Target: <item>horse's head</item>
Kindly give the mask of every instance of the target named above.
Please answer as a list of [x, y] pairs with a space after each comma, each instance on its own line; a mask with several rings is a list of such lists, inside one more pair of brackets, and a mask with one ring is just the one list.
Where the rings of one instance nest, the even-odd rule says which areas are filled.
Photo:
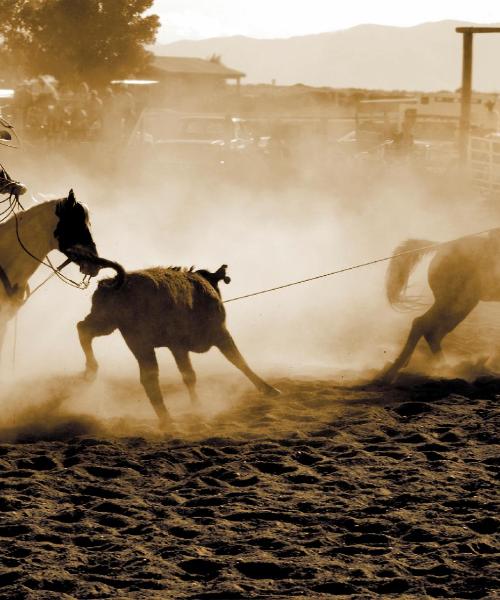
[[93, 240], [91, 232], [88, 212], [87, 208], [76, 200], [73, 190], [70, 190], [68, 197], [58, 202], [56, 209], [56, 214], [58, 218], [58, 222], [54, 232], [54, 236], [57, 241], [59, 250], [79, 265], [80, 271], [86, 275], [95, 276], [99, 271], [99, 267], [90, 259], [97, 256], [96, 246]]

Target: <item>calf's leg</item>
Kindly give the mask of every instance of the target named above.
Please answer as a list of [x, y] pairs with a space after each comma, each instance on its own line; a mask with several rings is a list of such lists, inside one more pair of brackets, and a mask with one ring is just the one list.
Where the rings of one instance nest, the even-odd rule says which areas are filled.
[[159, 382], [159, 369], [154, 347], [153, 346], [134, 337], [127, 336], [122, 332], [124, 338], [127, 345], [134, 355], [138, 362], [140, 371], [140, 381], [159, 419], [160, 428], [165, 428], [171, 424], [171, 418], [164, 404]]
[[86, 359], [85, 377], [94, 378], [98, 368], [98, 364], [92, 346], [92, 342], [95, 337], [103, 336], [111, 334], [116, 328], [116, 326], [104, 320], [99, 319], [91, 312], [85, 319], [77, 324], [77, 327], [80, 343]]
[[262, 379], [250, 368], [239, 351], [232, 337], [227, 330], [224, 330], [215, 344], [226, 358], [248, 377], [258, 390], [267, 395], [271, 396], [275, 396], [281, 393]]
[[184, 382], [188, 389], [191, 401], [194, 405], [198, 402], [198, 398], [195, 387], [196, 383], [196, 375], [192, 366], [188, 351], [179, 349], [171, 349], [171, 350]]

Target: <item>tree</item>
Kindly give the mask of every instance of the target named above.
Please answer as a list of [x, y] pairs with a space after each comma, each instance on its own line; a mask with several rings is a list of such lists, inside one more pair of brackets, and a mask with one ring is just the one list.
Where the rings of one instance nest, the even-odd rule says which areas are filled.
[[93, 85], [103, 85], [113, 79], [120, 79], [138, 73], [149, 64], [151, 53], [146, 50], [145, 45], [154, 43], [160, 23], [158, 15], [143, 15], [153, 5], [153, 0], [0, 0], [0, 54], [23, 70], [26, 75], [51, 74], [62, 82], [71, 83], [86, 81]]

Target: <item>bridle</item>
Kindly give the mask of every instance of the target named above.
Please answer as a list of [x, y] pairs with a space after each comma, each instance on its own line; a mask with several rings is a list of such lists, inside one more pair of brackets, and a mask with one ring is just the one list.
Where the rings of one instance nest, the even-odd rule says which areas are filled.
[[[0, 213], [0, 223], [4, 221], [12, 215], [14, 215], [16, 236], [18, 243], [25, 253], [40, 264], [50, 269], [51, 273], [47, 278], [31, 291], [28, 285], [23, 291], [23, 296], [18, 302], [24, 304], [28, 299], [32, 295], [50, 279], [56, 275], [64, 284], [83, 290], [89, 288], [91, 276], [85, 274], [80, 282], [76, 281], [68, 277], [62, 273], [62, 269], [72, 262], [72, 259], [68, 258], [56, 268], [52, 263], [48, 255], [45, 260], [39, 258], [29, 250], [21, 238], [19, 230], [19, 221], [18, 210], [24, 211], [24, 208], [19, 200], [19, 195], [13, 191], [12, 184], [20, 183], [12, 181], [0, 163], [0, 168], [8, 181], [0, 186], [0, 194], [5, 193], [6, 189], [10, 191], [8, 197], [0, 201], [0, 205], [5, 202], [8, 202], [8, 207]], [[19, 291], [17, 284], [12, 286], [7, 274], [0, 264], [0, 280], [9, 299], [12, 299]]]
[[[72, 287], [83, 290], [89, 288], [91, 276], [85, 274], [80, 282], [74, 280], [68, 277], [61, 272], [67, 265], [73, 262], [71, 258], [67, 258], [63, 263], [57, 267], [55, 267], [47, 256], [45, 261], [39, 258], [29, 250], [20, 237], [19, 228], [19, 220], [18, 213], [14, 212], [16, 236], [19, 244], [25, 253], [40, 264], [48, 268], [52, 271], [51, 275], [42, 283], [42, 285], [50, 278], [55, 275], [64, 283]], [[31, 294], [35, 292], [40, 286], [36, 287]]]

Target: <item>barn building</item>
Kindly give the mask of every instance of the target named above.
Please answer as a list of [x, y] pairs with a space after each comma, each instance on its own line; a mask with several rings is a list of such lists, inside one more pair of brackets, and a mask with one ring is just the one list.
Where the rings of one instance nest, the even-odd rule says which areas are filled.
[[241, 79], [246, 75], [242, 72], [225, 66], [217, 56], [207, 60], [199, 58], [187, 57], [155, 56], [153, 63], [146, 75], [158, 81], [159, 94], [165, 102], [169, 103], [184, 100], [214, 97], [226, 92], [231, 85], [239, 91]]

